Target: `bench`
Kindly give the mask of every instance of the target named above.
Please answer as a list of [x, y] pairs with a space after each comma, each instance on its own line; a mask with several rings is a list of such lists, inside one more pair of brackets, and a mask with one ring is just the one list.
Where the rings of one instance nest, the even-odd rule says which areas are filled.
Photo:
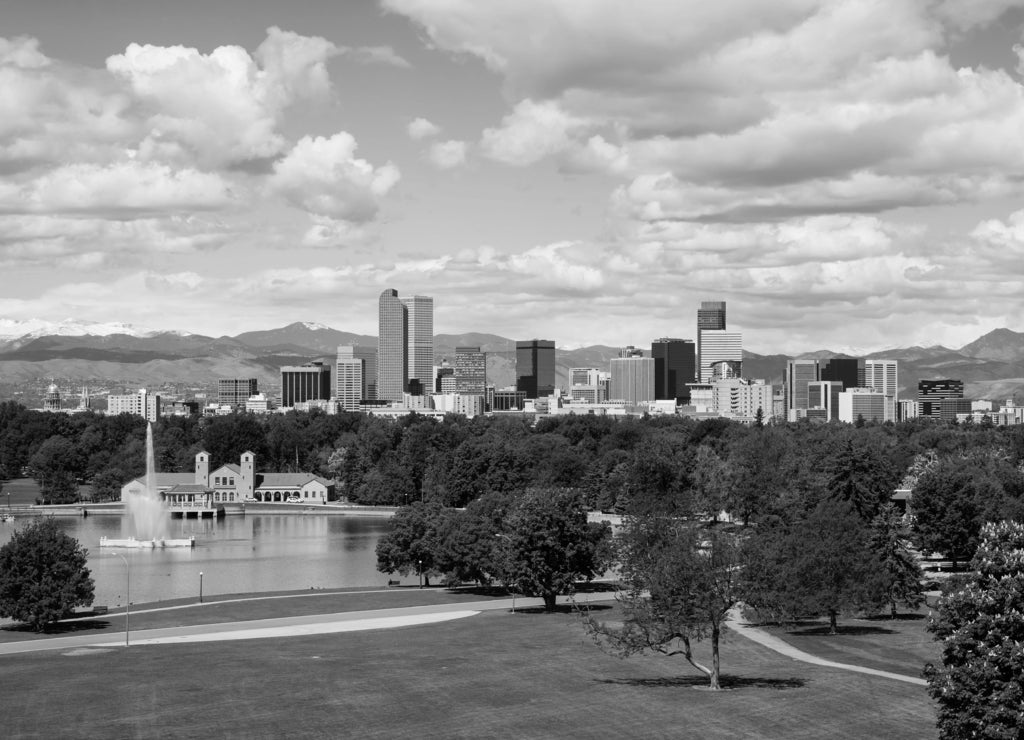
[[389, 579], [387, 582], [387, 586], [396, 586], [400, 585], [400, 580], [395, 580]]
[[108, 606], [104, 605], [98, 606], [92, 606], [92, 614], [108, 614]]

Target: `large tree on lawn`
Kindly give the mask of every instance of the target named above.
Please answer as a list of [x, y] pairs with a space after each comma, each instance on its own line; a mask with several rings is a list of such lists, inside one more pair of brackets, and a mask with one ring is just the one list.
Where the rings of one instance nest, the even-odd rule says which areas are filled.
[[[710, 688], [720, 689], [720, 665], [719, 644], [725, 618], [740, 596], [740, 549], [733, 535], [677, 518], [644, 516], [628, 518], [616, 539], [616, 550], [625, 589], [618, 598], [624, 613], [621, 625], [597, 621], [590, 612], [585, 612], [584, 621], [586, 629], [601, 647], [623, 657], [649, 651], [671, 656], [680, 655], [708, 677]], [[706, 638], [711, 640], [712, 665], [708, 667], [694, 661], [691, 642]]]
[[94, 583], [86, 566], [87, 551], [79, 545], [77, 540], [63, 532], [51, 517], [34, 520], [13, 534], [10, 541], [0, 549], [0, 614], [26, 624], [36, 631], [42, 631], [49, 624], [62, 618], [75, 607], [93, 603]]

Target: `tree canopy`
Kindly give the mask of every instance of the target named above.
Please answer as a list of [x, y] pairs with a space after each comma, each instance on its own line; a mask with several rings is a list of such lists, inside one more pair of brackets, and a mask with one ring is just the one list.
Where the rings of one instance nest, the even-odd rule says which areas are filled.
[[41, 518], [30, 522], [14, 533], [10, 541], [0, 549], [0, 614], [26, 624], [36, 631], [41, 631], [49, 624], [62, 618], [75, 607], [93, 603], [94, 583], [86, 566], [87, 551], [79, 545], [78, 541], [63, 532], [53, 518]]

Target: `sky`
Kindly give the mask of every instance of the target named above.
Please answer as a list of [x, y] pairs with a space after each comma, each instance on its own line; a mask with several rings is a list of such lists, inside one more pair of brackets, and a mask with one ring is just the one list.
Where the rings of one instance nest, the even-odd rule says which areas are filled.
[[434, 296], [436, 333], [486, 332], [513, 338], [552, 338], [561, 346], [645, 344], [660, 336], [694, 338], [700, 301], [726, 300], [729, 328], [743, 332], [745, 348], [762, 353], [964, 344], [995, 328], [1024, 329], [1024, 0], [672, 0], [623, 3], [619, 0], [351, 0], [5, 0], [0, 7], [0, 321], [84, 319], [219, 336], [307, 321], [375, 335], [380, 291]]

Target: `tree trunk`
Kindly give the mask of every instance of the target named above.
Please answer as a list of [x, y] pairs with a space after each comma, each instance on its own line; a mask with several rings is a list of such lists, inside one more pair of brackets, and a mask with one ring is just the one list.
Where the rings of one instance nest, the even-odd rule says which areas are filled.
[[897, 608], [896, 601], [892, 599], [891, 604], [891, 618], [896, 621], [897, 618]]
[[555, 611], [556, 607], [556, 593], [552, 592], [547, 592], [543, 593], [544, 607], [546, 611], [551, 612]]
[[720, 629], [717, 623], [713, 625], [711, 637], [712, 641], [712, 669], [710, 675], [710, 688], [713, 690], [720, 690], [720, 662], [719, 645]]
[[837, 635], [837, 613], [834, 609], [829, 611], [830, 623], [830, 635]]

